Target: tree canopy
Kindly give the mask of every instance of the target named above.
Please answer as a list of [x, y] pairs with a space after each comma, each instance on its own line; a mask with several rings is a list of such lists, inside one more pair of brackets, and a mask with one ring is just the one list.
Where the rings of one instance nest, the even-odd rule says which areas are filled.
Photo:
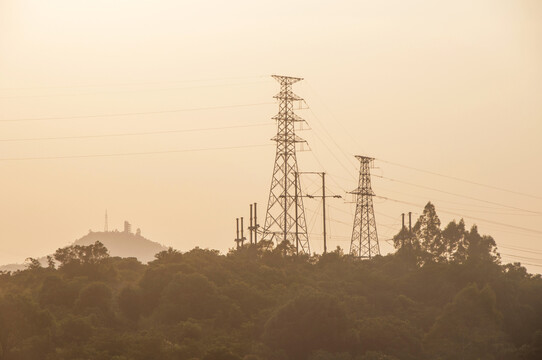
[[0, 274], [0, 360], [108, 359], [276, 360], [508, 359], [513, 360], [541, 359], [542, 351], [542, 277], [528, 273], [519, 263], [502, 264], [494, 238], [480, 234], [476, 226], [467, 227], [463, 220], [453, 221], [442, 228], [434, 206], [429, 203], [411, 231], [404, 229], [395, 237], [396, 253], [359, 261], [339, 249], [324, 255], [296, 256], [291, 244], [263, 242], [233, 250], [224, 255], [216, 251], [198, 248], [185, 252], [170, 249], [156, 254], [155, 260], [145, 265], [132, 258], [111, 257], [101, 243], [58, 249], [45, 268], [30, 259], [27, 271]]

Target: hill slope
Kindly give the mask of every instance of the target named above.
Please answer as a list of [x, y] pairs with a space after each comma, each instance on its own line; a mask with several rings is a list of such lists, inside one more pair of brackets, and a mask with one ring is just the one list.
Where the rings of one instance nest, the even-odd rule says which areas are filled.
[[73, 245], [83, 245], [85, 246], [93, 244], [98, 241], [104, 244], [109, 251], [110, 256], [127, 257], [135, 257], [140, 261], [145, 263], [153, 260], [155, 254], [168, 249], [166, 247], [158, 243], [145, 238], [138, 233], [136, 234], [125, 231], [124, 232], [114, 231], [110, 232], [92, 232], [75, 241]]
[[[95, 232], [91, 231], [86, 235], [74, 242], [73, 245], [83, 245], [85, 246], [93, 244], [97, 241], [101, 242], [109, 251], [110, 256], [115, 257], [136, 257], [140, 262], [146, 263], [154, 259], [154, 255], [162, 251], [167, 250], [167, 247], [152, 241], [142, 236], [139, 231], [135, 234], [128, 231], [115, 231], [105, 232]], [[0, 266], [0, 271], [16, 271], [25, 269], [25, 264], [8, 264]], [[43, 266], [47, 266], [47, 257], [45, 256], [38, 259]]]

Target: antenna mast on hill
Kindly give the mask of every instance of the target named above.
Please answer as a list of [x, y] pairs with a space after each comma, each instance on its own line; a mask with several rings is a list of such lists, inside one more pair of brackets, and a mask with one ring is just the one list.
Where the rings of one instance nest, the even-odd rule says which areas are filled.
[[104, 232], [108, 232], [108, 218], [107, 209], [105, 212], [105, 219]]
[[373, 164], [374, 158], [362, 156], [355, 156], [360, 162], [360, 167], [358, 188], [351, 192], [356, 195], [356, 209], [352, 234], [350, 250], [350, 254], [358, 258], [371, 258], [376, 255], [380, 255], [378, 239], [373, 204], [373, 197], [375, 194], [371, 187], [370, 169]]
[[279, 93], [273, 97], [279, 100], [279, 112], [273, 119], [277, 121], [277, 134], [273, 139], [277, 144], [275, 161], [266, 215], [265, 225], [263, 229], [263, 240], [270, 240], [280, 242], [288, 240], [291, 244], [296, 244], [296, 233], [299, 241], [299, 253], [310, 254], [310, 248], [302, 198], [298, 198], [294, 195], [301, 192], [300, 185], [296, 175], [298, 171], [296, 156], [296, 143], [306, 141], [295, 135], [295, 123], [305, 121], [294, 113], [293, 106], [294, 101], [302, 101], [303, 99], [292, 92], [292, 84], [302, 80], [301, 78], [273, 75], [272, 77], [280, 83], [281, 88]]

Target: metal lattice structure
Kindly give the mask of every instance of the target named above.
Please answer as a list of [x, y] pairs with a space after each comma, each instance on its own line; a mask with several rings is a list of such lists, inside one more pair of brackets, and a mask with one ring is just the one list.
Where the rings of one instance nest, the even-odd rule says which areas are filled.
[[351, 192], [356, 195], [356, 210], [352, 234], [350, 250], [350, 254], [357, 258], [371, 258], [376, 255], [380, 255], [379, 245], [373, 205], [373, 197], [375, 194], [371, 187], [370, 169], [373, 165], [374, 158], [362, 156], [355, 156], [360, 162], [360, 167], [358, 188]]
[[273, 97], [279, 100], [279, 112], [273, 119], [277, 121], [277, 135], [272, 139], [277, 143], [275, 160], [265, 223], [263, 230], [263, 240], [271, 240], [279, 243], [286, 240], [297, 247], [299, 253], [310, 254], [310, 249], [305, 215], [299, 180], [296, 153], [296, 144], [306, 141], [295, 135], [295, 123], [305, 121], [294, 113], [293, 107], [294, 101], [302, 101], [303, 99], [292, 92], [292, 85], [304, 79], [300, 78], [273, 75], [272, 77], [280, 83], [280, 92]]

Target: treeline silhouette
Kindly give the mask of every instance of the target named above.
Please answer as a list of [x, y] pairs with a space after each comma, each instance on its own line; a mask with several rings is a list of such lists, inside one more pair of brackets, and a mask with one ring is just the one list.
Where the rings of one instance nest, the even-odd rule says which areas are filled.
[[397, 253], [362, 261], [351, 258], [339, 249], [321, 256], [295, 256], [295, 247], [288, 243], [277, 245], [264, 241], [221, 255], [216, 251], [196, 248], [185, 253], [170, 249], [157, 254], [155, 260], [145, 265], [133, 258], [110, 257], [106, 248], [99, 242], [86, 246], [77, 245], [57, 250], [44, 268], [36, 259], [29, 259], [27, 270], [0, 274], [0, 360], [67, 359], [163, 360], [178, 359], [224, 360], [285, 360], [498, 359], [542, 359], [542, 277], [529, 274], [519, 263], [502, 265], [494, 239], [479, 234], [475, 225], [468, 231], [463, 221], [449, 223], [443, 230], [433, 205], [429, 203], [411, 231], [404, 229], [394, 237]]

